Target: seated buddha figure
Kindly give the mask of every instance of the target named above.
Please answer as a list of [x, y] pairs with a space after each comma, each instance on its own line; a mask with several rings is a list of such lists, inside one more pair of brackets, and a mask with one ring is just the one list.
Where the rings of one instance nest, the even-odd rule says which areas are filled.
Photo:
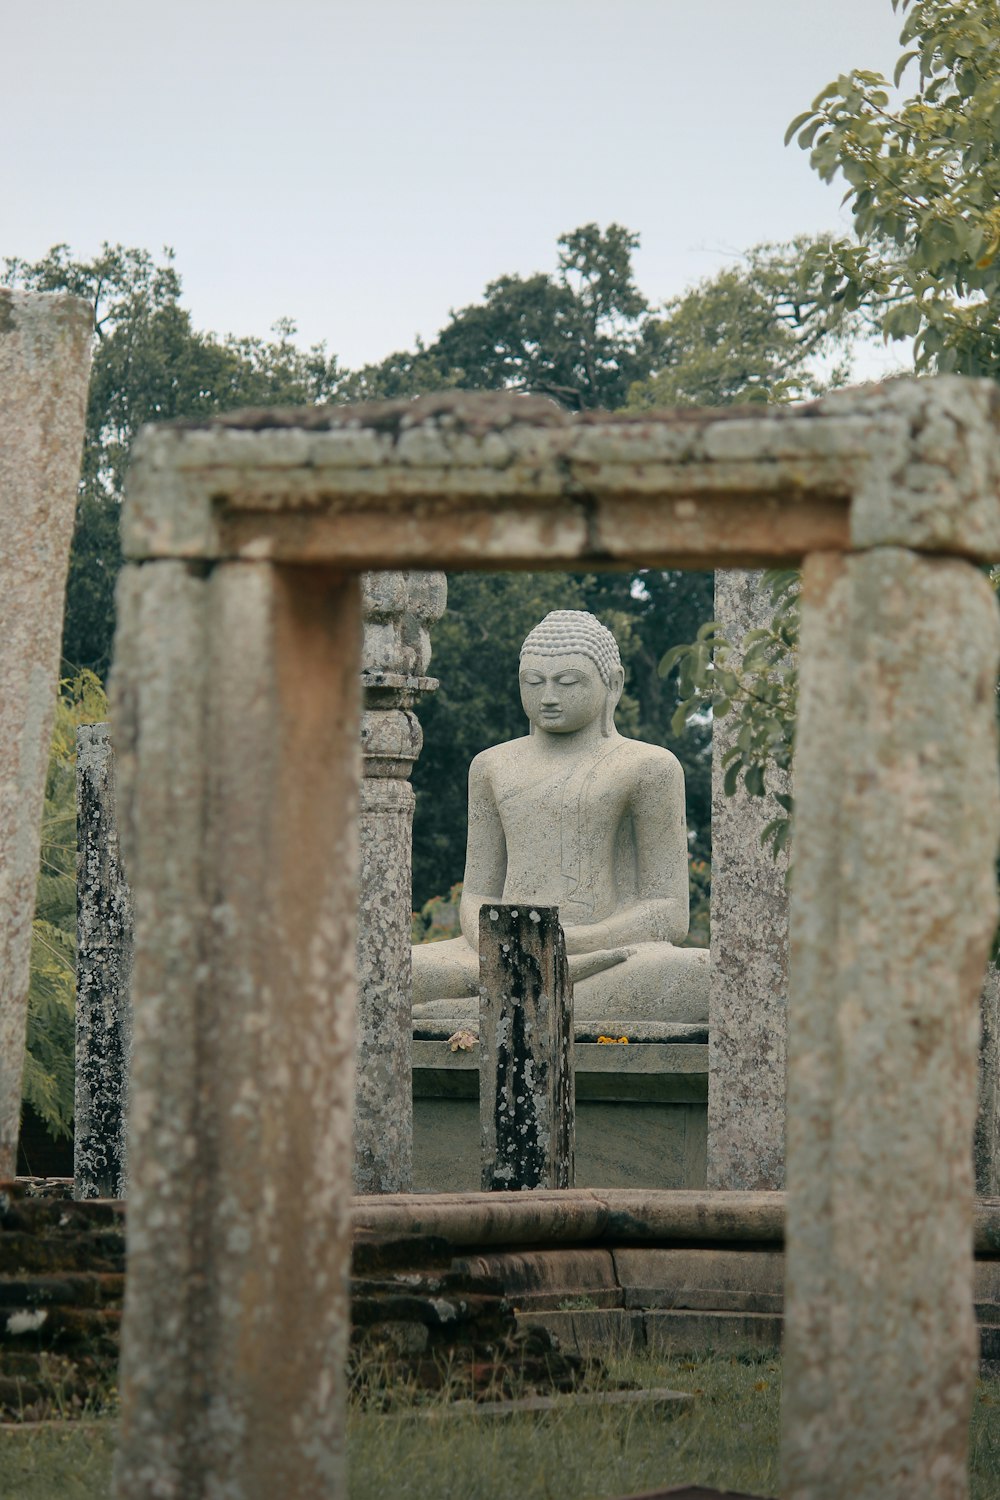
[[676, 946], [688, 931], [688, 865], [683, 771], [667, 749], [621, 736], [613, 720], [625, 678], [615, 637], [592, 614], [560, 609], [547, 615], [526, 637], [520, 653], [519, 684], [531, 733], [478, 754], [470, 767], [467, 857], [460, 909], [461, 937], [413, 948], [414, 1018], [474, 1021], [478, 1016], [478, 939], [480, 906], [490, 901], [558, 906], [573, 981], [576, 1026], [623, 1032], [650, 1022], [706, 1023], [708, 1016], [708, 951]]

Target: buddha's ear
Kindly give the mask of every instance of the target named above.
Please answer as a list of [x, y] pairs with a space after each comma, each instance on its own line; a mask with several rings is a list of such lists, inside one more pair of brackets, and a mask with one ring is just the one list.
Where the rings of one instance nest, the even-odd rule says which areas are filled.
[[623, 692], [624, 680], [624, 671], [622, 667], [618, 667], [613, 671], [602, 714], [602, 733], [605, 738], [610, 738], [614, 727], [614, 712]]

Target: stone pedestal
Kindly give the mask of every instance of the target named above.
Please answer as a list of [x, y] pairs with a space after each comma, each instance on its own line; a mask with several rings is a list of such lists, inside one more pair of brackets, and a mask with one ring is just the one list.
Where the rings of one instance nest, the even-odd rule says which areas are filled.
[[120, 856], [117, 818], [115, 761], [107, 723], [78, 727], [76, 744], [78, 868], [77, 881], [77, 964], [74, 1158], [74, 1196], [79, 1199], [99, 1197], [125, 1198], [127, 1179], [126, 1117], [132, 1029], [130, 991], [133, 949], [133, 904]]
[[[738, 723], [732, 715], [716, 720], [713, 729], [711, 974], [710, 989], [708, 1137], [708, 1186], [720, 1189], [781, 1188], [784, 1184], [786, 1017], [788, 934], [787, 852], [774, 859], [770, 849], [761, 847], [761, 834], [768, 823], [782, 812], [772, 792], [787, 791], [787, 778], [769, 770], [770, 793], [763, 798], [749, 795], [741, 782], [732, 796], [725, 796], [723, 756], [733, 745]], [[739, 649], [747, 632], [767, 626], [773, 613], [768, 592], [759, 588], [762, 571], [718, 570], [715, 585], [715, 616], [731, 646]]]
[[480, 1110], [482, 1141], [482, 1190], [565, 1188], [574, 1186], [575, 1126], [573, 996], [558, 908], [487, 904], [481, 907], [479, 935], [480, 975]]
[[354, 1183], [357, 1193], [410, 1191], [412, 1184], [412, 1090], [411, 867], [414, 794], [408, 778], [422, 745], [421, 729], [412, 708], [419, 695], [437, 688], [435, 679], [422, 675], [431, 659], [428, 626], [444, 612], [447, 585], [443, 574], [389, 572], [364, 574], [362, 584], [364, 626], [362, 650], [364, 706], [361, 729], [363, 768], [360, 805], [360, 881], [357, 948], [358, 1008]]
[[22, 293], [0, 288], [0, 1181], [15, 1174], [23, 1076], [32, 925], [38, 870], [45, 781], [58, 678], [66, 576], [73, 531], [90, 362], [93, 314], [86, 302], [63, 295]]

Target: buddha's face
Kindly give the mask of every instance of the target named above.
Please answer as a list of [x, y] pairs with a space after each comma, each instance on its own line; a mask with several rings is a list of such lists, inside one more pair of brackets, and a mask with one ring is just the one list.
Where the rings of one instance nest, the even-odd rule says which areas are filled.
[[526, 654], [520, 662], [519, 681], [522, 705], [529, 719], [536, 729], [558, 734], [569, 734], [586, 727], [601, 715], [609, 694], [596, 666], [588, 657], [581, 654], [569, 654], [559, 657]]

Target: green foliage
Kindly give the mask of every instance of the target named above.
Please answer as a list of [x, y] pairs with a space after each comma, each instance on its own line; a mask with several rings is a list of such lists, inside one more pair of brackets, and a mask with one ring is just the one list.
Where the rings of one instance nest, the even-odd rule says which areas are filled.
[[74, 261], [67, 246], [57, 245], [36, 263], [9, 257], [4, 263], [3, 283], [41, 291], [64, 290], [85, 298], [94, 308], [95, 346], [89, 396], [77, 521], [69, 573], [63, 655], [68, 662], [107, 676], [114, 625], [114, 587], [120, 565], [118, 526], [121, 495], [130, 447], [142, 423], [178, 417], [198, 417], [243, 406], [310, 403], [333, 397], [339, 378], [335, 359], [320, 344], [304, 354], [293, 343], [294, 326], [285, 320], [275, 325], [275, 340], [225, 337], [193, 331], [189, 313], [180, 306], [181, 283], [168, 250], [158, 265], [147, 251], [106, 245], [91, 262]]
[[99, 679], [87, 670], [60, 685], [46, 781], [41, 843], [41, 860], [32, 933], [27, 1042], [23, 1097], [43, 1120], [54, 1137], [69, 1136], [74, 1106], [76, 891], [76, 820], [75, 737], [77, 725], [105, 720], [108, 706]]
[[530, 392], [547, 395], [569, 409], [615, 408], [623, 404], [630, 384], [643, 373], [642, 320], [649, 306], [634, 284], [631, 256], [639, 237], [616, 223], [603, 230], [593, 222], [560, 237], [556, 272], [501, 276], [487, 285], [481, 301], [454, 312], [434, 343], [410, 353], [397, 353], [346, 378], [339, 392], [344, 400], [410, 396], [443, 387]]
[[740, 642], [728, 641], [714, 620], [704, 624], [692, 643], [680, 645], [665, 653], [659, 668], [664, 677], [676, 669], [680, 699], [672, 725], [677, 734], [691, 721], [734, 716], [737, 726], [734, 742], [723, 758], [725, 795], [732, 796], [741, 782], [752, 797], [771, 793], [783, 811], [766, 825], [761, 841], [770, 845], [775, 855], [789, 843], [793, 805], [792, 794], [769, 785], [769, 771], [790, 772], [794, 750], [798, 685], [797, 649], [799, 636], [799, 576], [796, 570], [777, 570], [764, 574], [760, 587], [768, 592], [774, 613], [768, 627], [749, 631]]
[[[647, 321], [641, 352], [651, 371], [629, 390], [628, 408], [704, 405], [713, 406], [757, 401], [784, 402], [818, 393], [825, 385], [842, 383], [847, 378], [846, 345], [858, 330], [854, 321], [829, 329], [809, 317], [810, 307], [803, 302], [800, 271], [804, 258], [830, 250], [828, 240], [800, 239], [789, 245], [761, 245], [747, 252], [741, 265], [727, 268], [667, 303], [661, 316]], [[817, 372], [817, 356], [839, 352], [840, 360], [823, 380]]]
[[[802, 267], [803, 293], [813, 299], [812, 320], [828, 328], [861, 311], [888, 339], [914, 338], [916, 368], [1000, 377], [1000, 6], [995, 0], [891, 0], [904, 17], [893, 87], [881, 74], [857, 69], [831, 82], [789, 127], [786, 140], [796, 137], [822, 179], [845, 178], [856, 238], [815, 248]], [[916, 70], [916, 91], [901, 100], [892, 90]]]
[[[822, 178], [845, 177], [856, 238], [807, 245], [799, 263], [795, 324], [805, 330], [844, 331], [866, 320], [889, 338], [914, 337], [915, 368], [1000, 377], [1000, 5], [997, 0], [975, 0], [957, 7], [952, 0], [891, 0], [905, 18], [893, 88], [915, 64], [917, 92], [894, 101], [889, 83], [879, 74], [856, 69], [829, 84], [788, 129], [786, 141], [796, 137]], [[740, 781], [755, 796], [765, 792], [769, 766], [789, 768], [794, 745], [797, 686], [798, 591], [794, 575], [770, 575], [775, 611], [769, 630], [749, 634], [742, 668], [734, 670], [731, 647], [711, 621], [689, 643], [666, 654], [661, 670], [677, 669], [681, 702], [676, 718], [699, 724], [707, 711], [737, 714], [740, 728], [726, 768], [725, 788], [730, 794]], [[783, 814], [764, 833], [776, 851], [788, 841], [792, 799], [782, 793]]]
[[460, 913], [460, 904], [463, 885], [459, 882], [452, 886], [447, 896], [436, 896], [424, 903], [419, 912], [413, 913], [411, 923], [411, 941], [415, 944], [431, 943], [461, 936]]
[[711, 934], [711, 866], [709, 862], [690, 853], [688, 875], [690, 910], [688, 934], [679, 946], [698, 947], [709, 947]]

